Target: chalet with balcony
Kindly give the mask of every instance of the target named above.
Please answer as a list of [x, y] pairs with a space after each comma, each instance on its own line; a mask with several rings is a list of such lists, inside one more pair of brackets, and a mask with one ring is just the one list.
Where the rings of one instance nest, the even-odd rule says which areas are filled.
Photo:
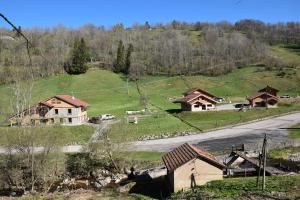
[[217, 109], [216, 108], [217, 101], [215, 100], [216, 96], [213, 95], [206, 91], [199, 88], [194, 88], [182, 94], [185, 95], [181, 98], [174, 101], [174, 103], [180, 103], [182, 111], [194, 111], [192, 112], [199, 111], [204, 111]]
[[261, 89], [255, 94], [246, 98], [249, 102], [249, 105], [252, 107], [263, 107], [272, 108], [276, 108], [278, 105], [279, 97], [278, 99], [277, 93], [280, 91], [270, 86], [266, 86], [265, 88]]
[[11, 125], [19, 124], [20, 125], [33, 125], [44, 124], [49, 125], [49, 124], [72, 125], [80, 125], [87, 121], [87, 109], [89, 106], [89, 104], [79, 99], [77, 99], [73, 96], [65, 95], [57, 95], [44, 100], [43, 100], [27, 109], [12, 115], [9, 119]]

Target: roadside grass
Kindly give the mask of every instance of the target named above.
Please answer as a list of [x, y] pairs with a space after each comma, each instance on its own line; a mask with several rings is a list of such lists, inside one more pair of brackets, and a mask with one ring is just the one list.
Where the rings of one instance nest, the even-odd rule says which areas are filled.
[[116, 157], [119, 162], [123, 163], [122, 166], [133, 166], [137, 168], [137, 169], [141, 169], [155, 167], [164, 165], [163, 164], [162, 157], [165, 153], [166, 152], [161, 152], [141, 151], [130, 151], [132, 152], [124, 151], [118, 151], [120, 152], [115, 152]]
[[289, 137], [294, 138], [300, 138], [300, 124], [297, 124], [297, 125], [290, 127], [293, 129], [289, 130]]
[[276, 197], [276, 193], [284, 193], [284, 196], [293, 199], [300, 198], [300, 175], [293, 176], [276, 176], [266, 177], [266, 188], [264, 192], [256, 186], [256, 177], [242, 178], [233, 178], [210, 182], [206, 185], [197, 187], [194, 191], [190, 190], [184, 192], [180, 192], [172, 195], [172, 199], [188, 199], [198, 197], [218, 199], [248, 199], [250, 195], [259, 196], [268, 195]]
[[278, 149], [273, 149], [269, 150], [268, 154], [268, 158], [271, 159], [287, 159], [291, 154], [300, 153], [300, 147], [286, 147], [288, 148]]
[[[80, 126], [53, 126], [43, 127], [43, 133], [41, 133], [41, 136], [44, 136], [44, 134], [59, 138], [59, 140], [60, 144], [64, 145], [73, 144], [84, 144], [89, 140], [91, 136], [94, 132], [94, 128], [90, 126], [82, 125]], [[17, 141], [18, 139], [18, 135], [23, 133], [22, 132], [26, 127], [21, 128], [1, 127], [0, 128], [0, 146], [6, 146], [9, 142], [10, 141]], [[34, 131], [40, 131], [39, 127], [33, 127]]]
[[[300, 110], [300, 103], [286, 104], [288, 103], [281, 103], [278, 108], [270, 109], [252, 109], [245, 112], [231, 111], [223, 111], [195, 112], [186, 112], [174, 114], [177, 117], [161, 112], [153, 116], [142, 118], [138, 121], [138, 124], [128, 123], [123, 122], [123, 123], [113, 125], [111, 130], [110, 137], [114, 140], [123, 140], [131, 141], [136, 140], [140, 137], [146, 135], [159, 135], [165, 133], [171, 133], [183, 131], [205, 131], [229, 125], [233, 125], [238, 123], [242, 123], [271, 116], [277, 115], [289, 112], [294, 111]], [[183, 122], [179, 118], [194, 126], [192, 127]]]

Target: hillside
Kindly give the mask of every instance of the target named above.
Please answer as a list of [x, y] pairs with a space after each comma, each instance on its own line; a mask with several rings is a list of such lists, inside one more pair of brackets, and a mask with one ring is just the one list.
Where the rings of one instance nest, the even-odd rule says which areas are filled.
[[[113, 131], [118, 135], [122, 132], [132, 139], [147, 134], [154, 134], [187, 130], [204, 130], [226, 125], [293, 110], [298, 109], [298, 105], [282, 105], [280, 109], [264, 111], [253, 111], [246, 113], [239, 113], [232, 111], [225, 111], [191, 114], [187, 113], [183, 114], [172, 113], [181, 107], [180, 105], [172, 103], [169, 98], [181, 96], [181, 93], [192, 87], [201, 87], [218, 96], [223, 97], [233, 102], [244, 102], [247, 95], [251, 95], [259, 89], [268, 84], [280, 90], [280, 94], [299, 95], [300, 73], [300, 68], [285, 70], [286, 74], [282, 77], [278, 76], [278, 71], [265, 71], [263, 67], [253, 66], [249, 66], [244, 68], [235, 70], [228, 74], [215, 77], [201, 76], [175, 76], [171, 77], [163, 76], [146, 76], [137, 82], [128, 82], [128, 92], [126, 79], [123, 75], [113, 73], [109, 71], [97, 69], [90, 69], [86, 74], [78, 75], [70, 75], [64, 74], [43, 79], [37, 80], [34, 84], [33, 98], [32, 103], [35, 103], [43, 99], [56, 94], [72, 94], [76, 97], [86, 101], [91, 105], [88, 114], [91, 117], [106, 113], [116, 115], [122, 122], [113, 127]], [[137, 88], [137, 84], [142, 95], [146, 96], [152, 115], [142, 118], [138, 125], [128, 124], [124, 118], [125, 111], [130, 110], [144, 109], [140, 104], [140, 97]], [[10, 107], [10, 97], [11, 93], [9, 85], [1, 85], [0, 90], [1, 97], [0, 99], [1, 121], [5, 119], [11, 112]], [[288, 49], [277, 46], [271, 49], [277, 56], [298, 61], [300, 60], [299, 52], [293, 52]], [[196, 128], [191, 126], [192, 123]]]

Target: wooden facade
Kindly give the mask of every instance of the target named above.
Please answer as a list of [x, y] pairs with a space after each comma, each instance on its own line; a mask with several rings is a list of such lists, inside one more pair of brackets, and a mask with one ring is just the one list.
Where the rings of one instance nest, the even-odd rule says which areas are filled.
[[87, 115], [87, 109], [89, 105], [85, 102], [68, 95], [56, 95], [40, 102], [27, 109], [24, 110], [11, 116], [9, 119], [11, 125], [17, 124], [22, 125], [35, 125], [44, 124], [48, 125], [52, 124], [71, 125], [80, 125], [84, 123], [84, 122], [88, 120]]
[[214, 100], [215, 96], [209, 93], [208, 92], [198, 88], [195, 88], [185, 92], [183, 97], [174, 101], [174, 103], [180, 103], [181, 105], [181, 110], [184, 111], [194, 111], [192, 112], [203, 111], [212, 110], [216, 109], [216, 103], [218, 103]]
[[279, 97], [278, 99], [277, 93], [280, 91], [276, 89], [269, 86], [267, 86], [264, 88], [259, 90], [258, 93], [255, 94], [246, 98], [248, 101], [250, 106], [253, 107], [263, 107], [272, 108], [276, 108], [278, 105]]

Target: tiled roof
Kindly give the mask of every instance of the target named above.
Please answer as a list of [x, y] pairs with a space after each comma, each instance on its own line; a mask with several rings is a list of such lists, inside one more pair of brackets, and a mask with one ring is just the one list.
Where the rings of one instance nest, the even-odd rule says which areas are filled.
[[264, 95], [268, 95], [270, 99], [271, 98], [278, 100], [278, 97], [270, 94], [266, 92], [259, 92], [255, 94], [246, 98], [249, 100], [252, 100], [260, 96]]
[[216, 96], [202, 89], [198, 88], [193, 88], [189, 90], [182, 94], [186, 95], [184, 96], [191, 94], [192, 94], [196, 91], [198, 91], [206, 95], [211, 97], [212, 98], [216, 97]]
[[264, 88], [259, 90], [258, 92], [268, 92], [272, 91], [279, 92], [279, 90], [272, 87], [268, 85]]
[[56, 95], [55, 97], [62, 100], [75, 106], [82, 107], [88, 107], [89, 105], [89, 104], [81, 100], [75, 98], [69, 95]]
[[204, 150], [187, 143], [186, 143], [182, 145], [169, 152], [162, 157], [163, 161], [166, 166], [168, 170], [168, 172], [171, 172], [191, 160], [195, 158], [199, 158], [219, 168], [223, 169], [225, 166], [218, 161], [215, 157]]
[[[174, 103], [189, 103], [196, 98], [202, 96], [206, 98], [208, 100], [212, 102], [215, 102], [216, 104], [216, 101], [210, 97], [205, 95], [205, 94], [200, 93], [196, 94], [198, 93], [194, 94], [196, 93], [193, 93], [189, 94], [181, 98], [174, 101]], [[201, 103], [206, 103], [202, 100], [203, 102]], [[199, 100], [200, 102], [202, 101], [200, 100]]]

